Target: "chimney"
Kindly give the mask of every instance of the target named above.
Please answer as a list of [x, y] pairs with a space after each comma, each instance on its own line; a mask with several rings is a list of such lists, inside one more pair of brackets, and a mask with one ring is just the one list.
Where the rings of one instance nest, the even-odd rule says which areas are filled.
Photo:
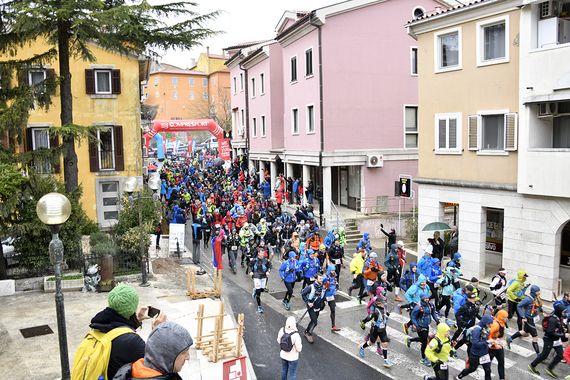
[[210, 55], [209, 50], [209, 46], [207, 46], [206, 49], [207, 56], [209, 56]]

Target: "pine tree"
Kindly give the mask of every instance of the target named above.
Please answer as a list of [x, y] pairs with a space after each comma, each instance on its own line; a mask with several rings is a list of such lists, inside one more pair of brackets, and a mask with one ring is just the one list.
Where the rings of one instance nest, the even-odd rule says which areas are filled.
[[[45, 39], [48, 47], [46, 51], [24, 63], [15, 61], [7, 66], [18, 69], [22, 65], [40, 62], [56, 52], [59, 62], [59, 83], [61, 107], [61, 128], [55, 128], [62, 137], [62, 148], [64, 159], [64, 179], [67, 192], [73, 192], [78, 186], [77, 156], [75, 150], [75, 140], [84, 134], [77, 132], [81, 129], [73, 123], [73, 108], [71, 86], [70, 62], [73, 57], [91, 61], [96, 60], [88, 45], [94, 43], [109, 51], [126, 54], [157, 56], [166, 49], [189, 49], [199, 45], [204, 39], [216, 33], [207, 27], [206, 23], [216, 18], [218, 11], [202, 15], [192, 10], [197, 4], [184, 1], [152, 6], [148, 1], [102, 0], [7, 0], [1, 2], [0, 25], [0, 54], [15, 56], [21, 50], [40, 39]], [[22, 127], [26, 122], [29, 111], [34, 105], [34, 89], [25, 90], [25, 86], [17, 86], [21, 91], [20, 96], [10, 93], [12, 99], [4, 109], [0, 108], [0, 131]], [[16, 118], [18, 123], [9, 125], [11, 118]], [[36, 90], [35, 99], [40, 95]]]

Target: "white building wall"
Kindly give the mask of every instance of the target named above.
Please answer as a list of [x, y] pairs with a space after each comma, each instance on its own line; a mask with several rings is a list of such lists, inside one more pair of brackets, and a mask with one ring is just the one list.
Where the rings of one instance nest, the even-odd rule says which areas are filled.
[[[440, 202], [458, 203], [459, 250], [463, 258], [462, 269], [464, 278], [476, 277], [481, 278], [490, 277], [495, 273], [485, 273], [485, 263], [505, 267], [511, 278], [520, 268], [527, 271], [531, 282], [541, 287], [543, 298], [551, 299], [552, 290], [558, 293], [558, 279], [562, 276], [565, 286], [569, 285], [570, 278], [567, 270], [560, 271], [560, 236], [562, 228], [570, 219], [570, 200], [563, 198], [541, 198], [524, 196], [516, 192], [440, 186], [420, 184], [419, 189], [419, 205], [418, 224], [419, 232], [428, 223], [443, 220], [443, 209]], [[485, 247], [486, 219], [486, 208], [504, 209], [503, 244], [502, 262], [496, 261], [501, 255], [486, 254]], [[419, 238], [420, 243], [425, 244], [429, 233], [420, 232]]]

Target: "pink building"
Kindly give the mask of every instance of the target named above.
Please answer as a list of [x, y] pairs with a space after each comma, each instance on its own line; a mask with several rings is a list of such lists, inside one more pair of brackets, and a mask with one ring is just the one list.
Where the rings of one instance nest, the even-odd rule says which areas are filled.
[[[310, 12], [285, 12], [277, 26], [276, 40], [255, 46], [255, 50], [241, 49], [228, 62], [241, 61], [240, 65], [230, 66], [232, 79], [245, 71], [249, 87], [245, 107], [249, 109], [245, 137], [249, 139], [249, 164], [260, 170], [270, 161], [272, 178], [282, 171], [288, 177], [302, 177], [305, 187], [310, 179], [323, 190], [323, 215], [330, 216], [332, 204], [358, 209], [387, 210], [391, 208], [390, 198], [394, 196], [394, 184], [401, 174], [415, 176], [417, 169], [417, 101], [417, 51], [404, 26], [408, 21], [444, 4], [433, 0], [399, 0], [377, 1], [351, 0], [314, 10]], [[261, 137], [262, 118], [265, 114], [265, 137]], [[232, 107], [245, 106], [237, 101]], [[260, 87], [263, 81], [263, 96]]]

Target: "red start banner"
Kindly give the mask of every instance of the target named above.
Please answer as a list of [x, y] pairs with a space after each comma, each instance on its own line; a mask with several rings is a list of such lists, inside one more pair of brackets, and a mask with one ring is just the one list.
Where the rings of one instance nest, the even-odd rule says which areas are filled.
[[231, 158], [231, 148], [229, 139], [223, 138], [222, 139], [218, 139], [218, 153], [219, 157], [227, 161], [232, 159]]
[[223, 380], [247, 380], [246, 362], [245, 357], [241, 357], [236, 359], [230, 360], [223, 363]]

